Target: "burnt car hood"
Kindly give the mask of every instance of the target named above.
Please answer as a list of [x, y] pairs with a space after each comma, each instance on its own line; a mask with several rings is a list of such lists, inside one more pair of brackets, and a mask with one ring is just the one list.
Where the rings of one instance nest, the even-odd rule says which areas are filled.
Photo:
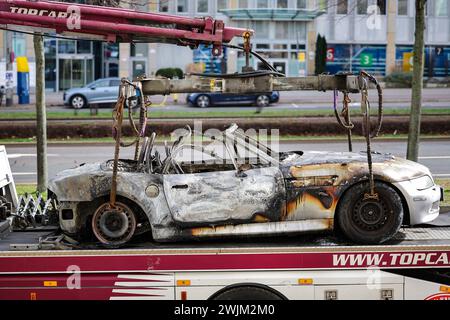
[[56, 176], [49, 180], [48, 189], [56, 195], [58, 199], [63, 201], [67, 200], [94, 199], [96, 195], [101, 192], [92, 186], [102, 186], [105, 188], [109, 188], [111, 173], [103, 170], [102, 167], [102, 163], [91, 163], [81, 165], [75, 168], [63, 170], [56, 175]]
[[[297, 152], [289, 154], [281, 163], [282, 168], [287, 178], [312, 177], [335, 177], [337, 183], [344, 183], [353, 180], [367, 177], [369, 172], [367, 161], [367, 153], [363, 152], [358, 153], [352, 152], [333, 152], [307, 151], [305, 152]], [[375, 177], [389, 182], [399, 182], [408, 180], [431, 174], [428, 168], [418, 163], [404, 159], [388, 154], [372, 153], [373, 171]]]

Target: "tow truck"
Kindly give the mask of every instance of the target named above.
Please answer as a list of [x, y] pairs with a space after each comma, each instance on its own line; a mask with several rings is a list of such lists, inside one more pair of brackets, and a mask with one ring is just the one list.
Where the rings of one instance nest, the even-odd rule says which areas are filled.
[[[59, 299], [175, 299], [179, 300], [200, 299], [405, 299], [449, 300], [450, 295], [450, 231], [447, 214], [427, 225], [413, 228], [403, 227], [395, 237], [382, 245], [355, 245], [326, 232], [320, 235], [298, 235], [294, 237], [277, 237], [276, 241], [263, 239], [234, 242], [221, 240], [166, 244], [152, 242], [138, 238], [119, 248], [106, 248], [90, 243], [79, 243], [51, 226], [45, 212], [51, 204], [47, 202], [41, 205], [40, 226], [18, 225], [27, 231], [7, 233], [0, 241], [0, 299], [30, 300]], [[0, 2], [0, 24], [4, 30], [25, 32], [30, 31], [48, 35], [60, 34], [74, 36], [81, 35], [109, 41], [130, 42], [163, 42], [194, 47], [200, 44], [210, 44], [214, 55], [220, 54], [223, 45], [234, 46], [228, 43], [235, 37], [242, 36], [247, 60], [251, 54], [258, 56], [251, 48], [250, 41], [253, 31], [225, 27], [224, 22], [208, 18], [190, 18], [139, 12], [131, 10], [42, 1], [8, 0]], [[141, 78], [134, 83], [124, 79], [118, 102], [114, 111], [116, 148], [112, 173], [117, 176], [123, 111], [127, 101], [136, 100], [141, 107], [134, 145], [137, 157], [146, 126], [148, 97], [155, 94], [210, 92], [245, 93], [296, 90], [343, 91], [346, 102], [349, 94], [361, 92], [369, 168], [371, 155], [370, 142], [374, 135], [370, 128], [370, 116], [367, 91], [370, 80], [379, 88], [379, 119], [375, 132], [381, 127], [382, 101], [381, 90], [375, 80], [366, 74], [285, 78], [275, 70], [259, 72], [251, 69], [248, 64], [241, 74], [225, 75], [196, 75], [180, 80]], [[16, 216], [25, 221], [31, 216], [34, 225], [38, 210], [33, 210], [34, 214], [20, 214], [22, 199], [18, 201], [5, 150], [0, 148], [0, 165], [4, 175], [0, 176], [3, 216]], [[347, 104], [341, 114], [336, 111], [337, 119], [348, 132], [350, 150], [352, 128]], [[113, 178], [110, 202], [114, 209], [117, 181]], [[367, 196], [377, 196], [372, 192]]]

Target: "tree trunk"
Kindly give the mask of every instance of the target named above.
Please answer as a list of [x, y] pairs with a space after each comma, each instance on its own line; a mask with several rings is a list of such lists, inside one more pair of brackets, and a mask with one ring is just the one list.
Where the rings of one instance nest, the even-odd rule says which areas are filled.
[[407, 157], [409, 160], [418, 161], [420, 131], [422, 99], [424, 64], [424, 44], [425, 22], [425, 8], [427, 1], [425, 0], [416, 0], [415, 35], [413, 69], [412, 92], [412, 98], [410, 120], [408, 140]]
[[36, 137], [37, 143], [37, 190], [42, 193], [47, 190], [47, 132], [46, 115], [45, 92], [45, 64], [43, 35], [34, 35], [34, 44], [36, 64], [36, 109], [37, 131]]

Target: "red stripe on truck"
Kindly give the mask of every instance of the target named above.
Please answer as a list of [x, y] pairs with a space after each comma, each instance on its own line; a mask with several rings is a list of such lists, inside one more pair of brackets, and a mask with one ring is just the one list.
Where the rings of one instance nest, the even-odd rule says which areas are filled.
[[127, 255], [80, 255], [46, 256], [0, 257], [0, 273], [22, 273], [26, 272], [35, 273], [45, 272], [58, 273], [65, 273], [75, 267], [82, 272], [147, 271], [191, 271], [214, 270], [256, 270], [279, 269], [345, 269], [364, 268], [375, 266], [382, 268], [411, 268], [430, 267], [441, 268], [450, 267], [449, 261], [450, 251], [434, 251], [382, 252], [378, 251], [370, 252], [313, 252], [287, 253], [225, 254], [221, 253], [213, 254], [161, 254]]

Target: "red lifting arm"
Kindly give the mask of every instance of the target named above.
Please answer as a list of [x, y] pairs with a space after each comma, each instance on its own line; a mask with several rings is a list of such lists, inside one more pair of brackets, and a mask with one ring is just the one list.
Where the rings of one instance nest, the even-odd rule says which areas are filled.
[[149, 42], [170, 43], [180, 45], [198, 46], [200, 44], [213, 44], [213, 54], [218, 56], [221, 52], [222, 43], [227, 43], [237, 36], [241, 37], [248, 30], [236, 28], [225, 27], [224, 22], [210, 17], [200, 18], [192, 18], [163, 14], [140, 12], [127, 9], [44, 1], [12, 0], [0, 0], [0, 23], [7, 26], [18, 25], [41, 29], [48, 29], [59, 34], [67, 33], [99, 36], [106, 40], [113, 42]]

